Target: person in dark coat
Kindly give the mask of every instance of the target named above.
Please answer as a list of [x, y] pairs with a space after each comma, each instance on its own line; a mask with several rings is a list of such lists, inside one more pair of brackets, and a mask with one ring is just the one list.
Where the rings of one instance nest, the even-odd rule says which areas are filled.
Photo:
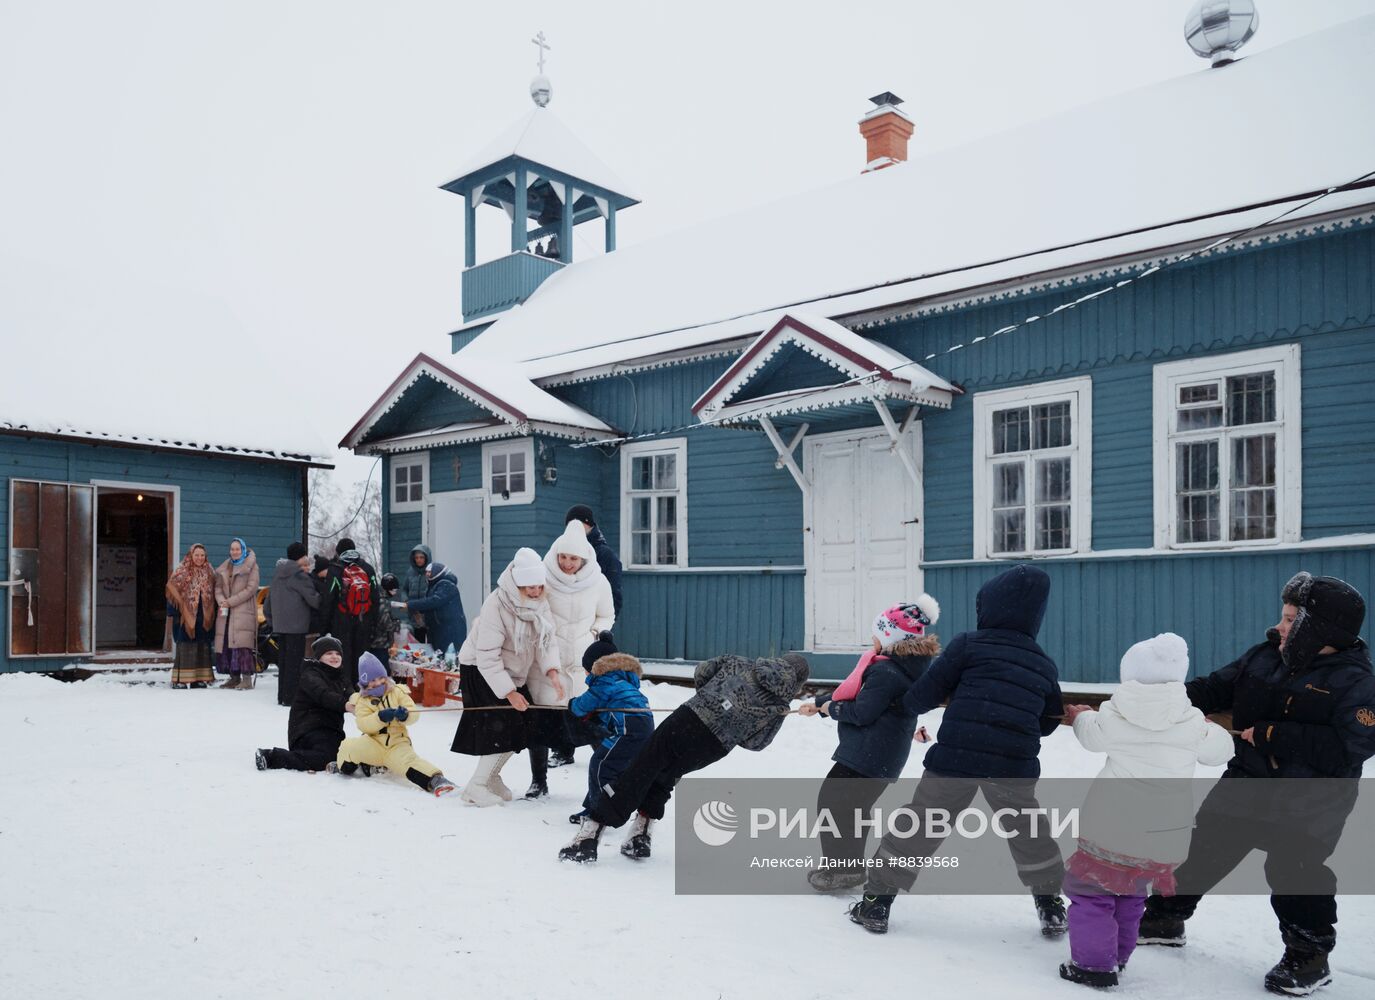
[[313, 612], [321, 603], [320, 593], [306, 569], [312, 564], [304, 544], [294, 541], [287, 548], [286, 558], [277, 561], [266, 601], [265, 613], [277, 638], [279, 679], [277, 697], [279, 705], [289, 706], [293, 703]]
[[320, 636], [328, 633], [332, 614], [333, 604], [329, 596], [329, 573], [331, 566], [331, 561], [322, 555], [316, 554], [313, 558], [313, 565], [310, 572], [312, 582], [320, 596], [319, 604], [312, 611], [310, 625], [310, 635]]
[[[1030, 819], [1039, 808], [1035, 796], [1040, 741], [1060, 724], [1063, 706], [1056, 665], [1035, 641], [1049, 600], [1050, 578], [1039, 568], [1020, 564], [985, 583], [976, 596], [977, 631], [958, 634], [904, 696], [905, 709], [919, 715], [948, 701], [935, 744], [924, 759], [924, 772], [909, 807], [922, 817], [928, 809], [944, 809], [956, 816], [981, 790], [990, 807], [1013, 809], [1015, 817], [1003, 825], [1014, 834], [1007, 840], [1021, 881], [1031, 890], [1044, 935], [1051, 937], [1065, 933], [1065, 905], [1059, 893], [1064, 864], [1056, 841]], [[881, 840], [862, 900], [851, 907], [850, 918], [874, 933], [886, 933], [890, 907], [897, 892], [910, 889], [919, 871], [917, 859], [933, 856], [944, 841], [923, 825], [911, 837], [889, 833]]]
[[[405, 576], [401, 581], [401, 595], [400, 599], [407, 602], [424, 598], [428, 591], [428, 579], [426, 575], [426, 567], [433, 561], [432, 552], [428, 546], [419, 543], [411, 550]], [[428, 641], [423, 615], [419, 613], [410, 614], [411, 631], [417, 641], [423, 643]]]
[[597, 527], [592, 509], [588, 506], [579, 504], [570, 508], [565, 515], [565, 525], [575, 520], [581, 522], [586, 532], [588, 540], [595, 552], [598, 565], [611, 587], [615, 616], [618, 623], [622, 617], [622, 564], [615, 552], [607, 542], [601, 530]]
[[925, 593], [910, 604], [899, 604], [877, 615], [873, 627], [873, 644], [839, 688], [817, 694], [812, 704], [803, 704], [799, 710], [802, 715], [824, 714], [838, 722], [838, 747], [831, 759], [835, 762], [818, 792], [818, 814], [830, 814], [838, 830], [821, 835], [821, 864], [807, 874], [809, 884], [818, 891], [829, 892], [857, 887], [865, 882], [863, 855], [866, 837], [856, 822], [860, 816], [868, 816], [885, 789], [899, 778], [909, 756], [919, 717], [903, 704], [906, 693], [940, 652], [939, 639], [929, 630], [939, 618], [939, 604]]
[[[331, 613], [329, 632], [343, 644], [344, 670], [351, 684], [356, 685], [358, 661], [363, 652], [367, 651], [376, 627], [376, 617], [381, 611], [382, 595], [378, 575], [370, 563], [363, 559], [350, 538], [343, 538], [337, 543], [335, 561], [331, 564], [327, 578]], [[353, 582], [358, 580], [361, 586], [354, 588]], [[367, 590], [361, 589], [364, 581]]]
[[342, 644], [332, 636], [326, 635], [316, 640], [312, 647], [313, 658], [304, 661], [299, 682], [288, 720], [288, 748], [257, 749], [254, 762], [259, 770], [278, 769], [321, 771], [334, 760], [345, 737], [343, 715], [352, 711], [353, 688], [342, 671]]
[[587, 811], [576, 836], [559, 853], [560, 860], [595, 861], [602, 831], [608, 826], [620, 827], [636, 812], [636, 820], [622, 851], [640, 859], [649, 856], [651, 822], [662, 818], [675, 784], [687, 773], [701, 769], [725, 757], [736, 745], [760, 752], [773, 741], [810, 673], [806, 658], [790, 652], [781, 657], [754, 659], [728, 654], [700, 663], [693, 674], [696, 694], [667, 716], [629, 767], [603, 789], [604, 793]]
[[426, 596], [417, 600], [408, 600], [408, 611], [423, 614], [430, 641], [437, 654], [443, 657], [451, 644], [456, 653], [462, 647], [467, 636], [468, 628], [455, 573], [440, 562], [432, 562], [425, 568], [428, 587]]
[[[1375, 754], [1375, 677], [1367, 645], [1358, 635], [1366, 617], [1363, 596], [1343, 580], [1300, 572], [1283, 587], [1281, 621], [1267, 632], [1266, 639], [1214, 673], [1185, 684], [1192, 705], [1206, 714], [1231, 712], [1235, 754], [1198, 812], [1187, 859], [1177, 870], [1178, 895], [1150, 897], [1139, 931], [1141, 944], [1184, 945], [1186, 920], [1194, 913], [1202, 897], [1256, 849], [1266, 852], [1265, 871], [1286, 951], [1264, 979], [1268, 990], [1302, 996], [1331, 981], [1327, 957], [1335, 946], [1336, 876], [1325, 863], [1335, 850], [1355, 801], [1364, 762]], [[1307, 795], [1294, 780], [1271, 784], [1236, 779], [1317, 779]]]

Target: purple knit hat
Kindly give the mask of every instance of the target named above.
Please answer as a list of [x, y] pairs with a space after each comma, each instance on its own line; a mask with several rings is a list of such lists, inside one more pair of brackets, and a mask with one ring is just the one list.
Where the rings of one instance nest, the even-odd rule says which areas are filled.
[[365, 692], [387, 678], [388, 674], [386, 668], [376, 656], [366, 651], [360, 656], [358, 670], [358, 684], [359, 690]]

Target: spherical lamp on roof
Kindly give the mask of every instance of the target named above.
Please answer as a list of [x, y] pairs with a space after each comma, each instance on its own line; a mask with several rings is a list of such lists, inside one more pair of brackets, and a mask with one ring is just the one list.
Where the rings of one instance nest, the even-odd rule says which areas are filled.
[[552, 85], [548, 77], [542, 74], [532, 79], [530, 86], [530, 94], [533, 101], [538, 107], [546, 107], [550, 102], [552, 95]]
[[1214, 67], [1233, 61], [1237, 50], [1253, 36], [1258, 28], [1259, 18], [1253, 0], [1200, 0], [1188, 14], [1184, 28], [1186, 40], [1194, 52], [1201, 57], [1210, 59]]

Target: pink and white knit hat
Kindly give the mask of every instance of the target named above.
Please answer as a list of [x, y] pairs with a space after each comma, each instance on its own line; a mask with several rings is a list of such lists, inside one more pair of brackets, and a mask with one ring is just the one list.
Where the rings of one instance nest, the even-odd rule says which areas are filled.
[[874, 621], [872, 635], [886, 648], [905, 639], [924, 636], [927, 629], [937, 622], [940, 611], [939, 605], [930, 595], [923, 593], [912, 603], [900, 603], [879, 614]]

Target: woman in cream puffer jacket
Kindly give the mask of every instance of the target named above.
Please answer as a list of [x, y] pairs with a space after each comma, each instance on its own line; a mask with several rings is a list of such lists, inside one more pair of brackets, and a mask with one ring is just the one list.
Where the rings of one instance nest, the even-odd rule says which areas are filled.
[[[556, 626], [561, 691], [544, 675], [530, 675], [529, 686], [534, 704], [559, 706], [587, 691], [586, 672], [582, 666], [583, 654], [600, 633], [610, 630], [614, 623], [614, 601], [609, 581], [604, 576], [580, 521], [571, 521], [544, 557], [547, 602]], [[530, 745], [532, 781], [525, 798], [536, 799], [548, 794], [547, 776], [550, 746], [558, 752], [564, 764], [572, 761], [574, 747], [590, 740], [568, 724], [565, 713], [543, 712], [532, 727]]]

